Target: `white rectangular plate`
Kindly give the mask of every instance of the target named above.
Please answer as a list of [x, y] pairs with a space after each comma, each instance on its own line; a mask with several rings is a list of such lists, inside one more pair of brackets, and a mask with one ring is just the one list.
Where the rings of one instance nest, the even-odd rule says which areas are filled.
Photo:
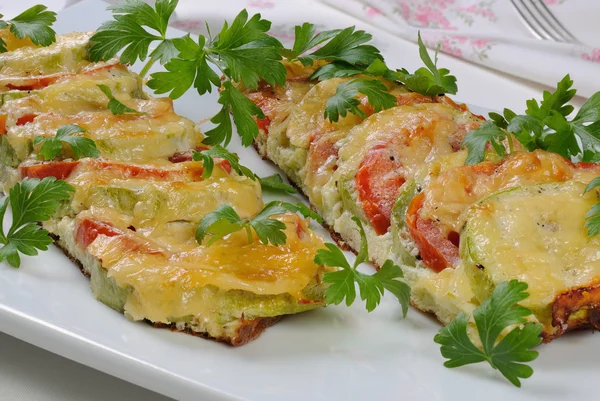
[[[368, 315], [360, 301], [352, 307], [333, 307], [286, 318], [246, 346], [236, 348], [195, 337], [153, 328], [143, 323], [135, 323], [93, 299], [87, 279], [56, 247], [36, 258], [26, 257], [20, 270], [0, 263], [0, 330], [68, 358], [166, 395], [180, 399], [243, 400], [357, 400], [380, 399], [429, 400], [560, 400], [582, 398], [597, 393], [596, 380], [600, 371], [597, 362], [600, 346], [591, 332], [573, 333], [539, 349], [542, 355], [532, 364], [536, 373], [518, 390], [484, 364], [451, 370], [443, 367], [443, 359], [433, 338], [441, 326], [434, 320], [411, 309], [406, 319], [402, 319], [400, 307], [392, 297], [385, 297], [378, 309]], [[91, 30], [110, 18], [103, 2], [89, 1], [68, 9], [59, 15], [58, 31]], [[177, 111], [197, 122], [217, 112], [216, 94], [200, 97], [191, 92], [176, 102]], [[271, 174], [277, 170], [259, 158], [252, 149], [241, 149], [236, 138], [233, 148], [241, 154], [242, 162], [260, 174]], [[442, 59], [443, 63], [456, 65], [460, 72], [449, 68], [463, 80], [485, 78], [488, 94], [495, 76], [456, 61]], [[415, 47], [367, 26], [379, 40], [388, 41], [392, 48], [410, 51], [410, 57], [417, 57]], [[529, 91], [497, 77], [504, 90], [517, 91], [522, 96], [529, 96]], [[356, 23], [340, 14], [337, 25], [346, 26]], [[397, 59], [400, 66], [403, 57], [397, 54], [387, 59]]]

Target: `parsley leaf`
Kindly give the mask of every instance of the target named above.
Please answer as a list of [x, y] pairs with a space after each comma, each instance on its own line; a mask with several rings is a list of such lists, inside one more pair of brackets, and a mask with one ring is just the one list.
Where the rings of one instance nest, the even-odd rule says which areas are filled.
[[402, 306], [403, 316], [406, 316], [410, 299], [410, 287], [404, 282], [398, 279], [403, 278], [402, 269], [390, 260], [386, 261], [378, 272], [372, 275], [368, 275], [358, 271], [357, 267], [368, 260], [368, 250], [366, 237], [361, 221], [356, 217], [352, 217], [358, 226], [361, 237], [361, 246], [353, 266], [350, 266], [341, 250], [335, 244], [325, 243], [326, 249], [319, 249], [315, 258], [315, 263], [335, 267], [342, 267], [338, 271], [324, 273], [323, 282], [330, 284], [327, 288], [325, 294], [327, 304], [338, 305], [345, 300], [348, 307], [356, 300], [356, 293], [355, 282], [359, 287], [361, 300], [366, 301], [366, 308], [369, 313], [377, 307], [386, 289], [397, 297]]
[[272, 201], [266, 205], [257, 215], [252, 218], [242, 219], [232, 207], [228, 205], [221, 205], [214, 211], [204, 216], [200, 221], [197, 227], [195, 237], [198, 243], [202, 244], [208, 234], [210, 237], [206, 245], [210, 246], [216, 241], [231, 233], [246, 229], [249, 244], [253, 242], [252, 229], [256, 233], [260, 241], [265, 244], [280, 245], [285, 244], [287, 238], [284, 232], [286, 224], [270, 217], [283, 214], [290, 212], [295, 213], [297, 212], [308, 218], [321, 218], [309, 209], [304, 204], [300, 204], [295, 205], [290, 203], [278, 201]]
[[569, 115], [574, 110], [574, 106], [566, 104], [576, 95], [576, 89], [571, 89], [573, 82], [567, 74], [557, 85], [556, 91], [552, 93], [545, 91], [543, 93], [543, 100], [539, 103], [536, 99], [531, 99], [526, 102], [527, 106], [526, 115], [536, 117], [542, 120], [549, 116], [552, 111], [556, 112], [565, 117]]
[[340, 114], [343, 118], [350, 112], [364, 118], [366, 117], [365, 113], [359, 108], [360, 102], [356, 97], [359, 92], [367, 96], [369, 103], [374, 107], [376, 112], [395, 106], [397, 101], [396, 97], [390, 94], [387, 88], [382, 81], [375, 79], [371, 80], [365, 79], [354, 79], [343, 82], [337, 87], [335, 95], [328, 99], [324, 113], [326, 118], [333, 122], [338, 122]]
[[[467, 333], [468, 323], [468, 317], [463, 313], [459, 314], [451, 323], [446, 326], [435, 336], [434, 341], [441, 345], [441, 353], [447, 360], [444, 365], [450, 368], [486, 361], [494, 368], [498, 370], [515, 386], [520, 387], [520, 378], [529, 378], [533, 373], [533, 369], [523, 363], [532, 361], [537, 358], [538, 352], [530, 349], [540, 344], [541, 324], [527, 323], [526, 316], [531, 315], [531, 311], [517, 304], [529, 296], [526, 290], [528, 284], [514, 280], [508, 281], [500, 283], [494, 290], [492, 296], [473, 311], [473, 316], [482, 345], [481, 349], [474, 345]], [[508, 327], [515, 325], [525, 325], [515, 327], [506, 335], [500, 339], [500, 334]]]
[[[60, 206], [60, 202], [69, 199], [74, 189], [64, 181], [58, 181], [53, 177], [47, 177], [42, 180], [25, 178], [21, 183], [16, 184], [9, 191], [9, 196], [0, 200], [0, 253], [0, 261], [6, 260], [12, 267], [20, 267], [20, 258], [19, 253], [32, 256], [37, 254], [39, 250], [47, 250], [49, 245], [52, 241], [47, 231], [43, 229], [36, 223], [50, 219]], [[7, 233], [5, 233], [2, 222], [7, 209], [9, 204], [12, 211], [12, 223]]]
[[69, 144], [76, 159], [87, 157], [96, 158], [100, 156], [99, 152], [94, 141], [88, 138], [73, 134], [86, 132], [85, 129], [77, 125], [63, 125], [58, 129], [54, 138], [48, 138], [40, 136], [36, 136], [34, 140], [34, 145], [42, 144], [39, 154], [45, 160], [51, 160], [61, 154], [63, 149], [63, 143]]
[[280, 62], [281, 58], [280, 51], [283, 47], [280, 42], [266, 33], [271, 28], [271, 22], [260, 18], [260, 14], [256, 14], [249, 19], [247, 11], [243, 10], [236, 17], [230, 27], [226, 22], [217, 37], [212, 41], [210, 46], [207, 50], [213, 63], [219, 66], [222, 71], [231, 79], [242, 83], [249, 88], [257, 88], [260, 78], [272, 85], [284, 85], [286, 78], [286, 69]]
[[[51, 11], [46, 11], [47, 7], [43, 5], [35, 5], [15, 17], [11, 20], [5, 21], [0, 20], [0, 28], [4, 28], [10, 24], [10, 32], [16, 37], [20, 39], [27, 37], [36, 45], [48, 46], [56, 41], [56, 33], [51, 27], [56, 20], [56, 13]], [[0, 53], [7, 51], [6, 44], [0, 37]], [[0, 13], [0, 18], [4, 17]]]
[[324, 221], [319, 215], [303, 203], [292, 204], [287, 202], [282, 202], [282, 206], [288, 210], [289, 212], [301, 214], [303, 217], [313, 219], [319, 223], [323, 223]]
[[244, 10], [236, 16], [230, 27], [226, 22], [217, 37], [211, 43], [206, 43], [206, 37], [199, 36], [197, 44], [189, 35], [180, 39], [174, 39], [173, 43], [179, 54], [165, 65], [166, 72], [152, 73], [148, 86], [160, 94], [170, 92], [170, 97], [175, 99], [181, 96], [193, 85], [198, 91], [200, 95], [212, 91], [212, 86], [219, 87], [221, 82], [218, 76], [209, 64], [213, 65], [220, 69], [228, 79], [242, 82], [246, 87], [253, 88], [257, 87], [259, 80], [263, 79], [273, 85], [284, 85], [286, 77], [286, 68], [279, 62], [281, 58], [280, 53], [281, 45], [277, 40], [266, 34], [271, 25], [270, 21], [262, 20], [259, 13], [248, 19], [248, 12]]
[[194, 151], [193, 156], [193, 160], [198, 161], [202, 161], [204, 169], [202, 176], [205, 179], [209, 178], [212, 174], [214, 167], [214, 158], [220, 158], [228, 161], [232, 169], [242, 176], [248, 177], [253, 180], [258, 180], [263, 190], [267, 189], [275, 191], [283, 191], [289, 193], [298, 193], [293, 187], [285, 183], [279, 174], [275, 174], [264, 178], [259, 177], [248, 168], [240, 164], [238, 155], [230, 152], [220, 145], [215, 145], [210, 149], [199, 152]]
[[280, 175], [276, 173], [270, 176], [264, 177], [257, 177], [260, 183], [263, 190], [282, 191], [292, 194], [297, 193], [296, 189], [292, 186], [284, 182]]
[[240, 164], [238, 155], [230, 152], [220, 145], [215, 145], [210, 149], [199, 152], [195, 151], [193, 153], [193, 160], [198, 161], [202, 161], [204, 169], [202, 176], [205, 179], [209, 178], [212, 174], [214, 166], [214, 158], [218, 158], [226, 160], [230, 163], [232, 169], [240, 175], [245, 176], [253, 180], [256, 180], [256, 175], [248, 168]]
[[[508, 138], [510, 144], [511, 134], [524, 146], [529, 150], [541, 149], [560, 154], [565, 157], [571, 159], [598, 160], [600, 152], [600, 92], [596, 93], [586, 101], [574, 118], [569, 121], [568, 116], [573, 112], [574, 107], [567, 103], [576, 95], [576, 90], [572, 89], [573, 82], [567, 74], [558, 84], [554, 92], [544, 91], [541, 103], [534, 99], [528, 100], [525, 115], [517, 115], [509, 109], [504, 109], [504, 116], [494, 113], [490, 113], [491, 121], [485, 123], [478, 129], [467, 133], [463, 145], [469, 148], [468, 164], [474, 164], [484, 159], [481, 150], [487, 143], [482, 145], [484, 138], [488, 138], [492, 145], [500, 143], [497, 139]], [[494, 146], [500, 155], [504, 155], [503, 149], [498, 146]], [[477, 142], [479, 146], [472, 146]], [[495, 125], [496, 130], [490, 125]]]
[[[592, 206], [585, 216], [586, 220], [585, 226], [588, 231], [588, 236], [591, 237], [600, 234], [600, 203], [596, 203], [596, 204]], [[600, 186], [600, 177], [596, 177], [589, 183], [585, 189], [584, 194]]]
[[310, 77], [311, 80], [317, 80], [322, 81], [327, 80], [333, 78], [338, 78], [351, 77], [365, 72], [364, 68], [355, 66], [344, 62], [333, 62], [325, 65], [317, 69]]
[[488, 143], [491, 143], [496, 152], [502, 156], [504, 155], [505, 151], [502, 141], [507, 138], [507, 133], [501, 129], [492, 121], [485, 121], [478, 129], [470, 131], [465, 137], [461, 146], [468, 148], [468, 155], [465, 164], [470, 165], [476, 164], [484, 160], [484, 154]]
[[297, 59], [298, 56], [314, 48], [324, 42], [331, 39], [341, 31], [339, 30], [329, 30], [316, 34], [316, 25], [306, 22], [304, 24], [295, 26], [295, 41], [292, 49], [282, 49], [281, 51], [282, 55], [291, 60]]
[[178, 52], [169, 62], [165, 64], [166, 72], [158, 72], [151, 74], [151, 80], [146, 84], [158, 94], [162, 94], [170, 92], [169, 96], [173, 99], [179, 98], [193, 85], [201, 95], [207, 92], [212, 93], [212, 86], [219, 87], [221, 83], [219, 76], [208, 65], [205, 48], [205, 38], [199, 35], [198, 44], [188, 35], [185, 37], [173, 40], [173, 44]]
[[[300, 29], [296, 29], [296, 34], [301, 33], [296, 38], [293, 51], [300, 62], [304, 65], [312, 65], [317, 60], [340, 61], [355, 65], [368, 65], [376, 59], [382, 59], [380, 51], [375, 47], [366, 43], [372, 40], [372, 35], [360, 30], [355, 30], [354, 26], [339, 30], [326, 31], [315, 35], [315, 27], [310, 24], [304, 24]], [[329, 40], [326, 44], [313, 52], [303, 56], [298, 56], [305, 52], [326, 41]]]
[[440, 46], [436, 48], [433, 61], [430, 57], [426, 47], [423, 42], [419, 32], [418, 37], [419, 53], [421, 59], [427, 68], [422, 67], [416, 70], [414, 74], [410, 74], [406, 69], [399, 70], [392, 74], [396, 79], [405, 84], [407, 88], [415, 92], [428, 96], [433, 96], [447, 93], [452, 94], [456, 94], [458, 90], [456, 82], [456, 77], [449, 75], [449, 70], [444, 68], [437, 69], [438, 54]]
[[[115, 56], [119, 51], [123, 50], [119, 60], [124, 64], [134, 64], [137, 60], [144, 61], [148, 56], [150, 44], [155, 41], [160, 41], [159, 45], [151, 52], [150, 57], [152, 62], [159, 60], [164, 64], [174, 55], [173, 43], [165, 37], [169, 20], [177, 5], [179, 0], [157, 0], [154, 8], [141, 0], [128, 0], [120, 4], [107, 8], [112, 11], [114, 20], [103, 23], [90, 40], [92, 44], [89, 51], [91, 61], [96, 62], [103, 60], [108, 60]], [[143, 27], [151, 28], [151, 32]]]
[[111, 89], [107, 86], [103, 84], [98, 84], [97, 86], [109, 99], [107, 107], [112, 113], [114, 115], [122, 115], [127, 113], [144, 114], [133, 109], [127, 106], [116, 99], [112, 93]]
[[253, 117], [260, 119], [265, 119], [264, 114], [260, 108], [243, 94], [228, 81], [224, 81], [218, 102], [224, 106], [210, 121], [218, 125], [205, 133], [206, 137], [202, 143], [213, 145], [224, 143], [226, 145], [230, 142], [232, 135], [232, 127], [230, 113], [231, 112], [239, 134], [241, 136], [243, 146], [250, 146], [258, 134], [258, 127], [256, 121]]

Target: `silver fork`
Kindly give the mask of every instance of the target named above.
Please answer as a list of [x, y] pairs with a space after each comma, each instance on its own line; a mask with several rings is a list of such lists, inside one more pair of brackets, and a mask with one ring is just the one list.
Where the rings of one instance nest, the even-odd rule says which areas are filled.
[[573, 36], [553, 14], [542, 0], [511, 0], [513, 6], [523, 22], [535, 37], [542, 40], [547, 40], [566, 43], [581, 44], [579, 40]]

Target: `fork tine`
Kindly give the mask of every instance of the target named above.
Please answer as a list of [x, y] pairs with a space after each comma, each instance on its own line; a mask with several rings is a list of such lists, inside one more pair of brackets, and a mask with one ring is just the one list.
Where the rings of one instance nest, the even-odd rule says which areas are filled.
[[562, 36], [562, 41], [574, 43], [580, 43], [580, 41], [569, 32], [565, 27], [555, 16], [546, 5], [543, 1], [539, 0], [532, 0], [533, 4], [546, 19], [553, 28], [555, 32]]
[[517, 12], [521, 20], [524, 24], [534, 36], [538, 39], [543, 40], [545, 39], [554, 40], [535, 19], [532, 15], [530, 10], [519, 0], [511, 0], [513, 7]]
[[546, 35], [548, 39], [552, 40], [563, 43], [564, 39], [560, 33], [556, 32], [546, 19], [540, 12], [535, 5], [533, 0], [521, 0], [521, 2], [530, 15], [540, 26], [543, 31]]

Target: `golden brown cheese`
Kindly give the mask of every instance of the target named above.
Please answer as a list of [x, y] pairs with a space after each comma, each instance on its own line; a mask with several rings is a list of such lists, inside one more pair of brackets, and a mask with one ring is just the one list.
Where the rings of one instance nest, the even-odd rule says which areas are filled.
[[[590, 322], [589, 308], [596, 308], [600, 302], [600, 294], [593, 289], [600, 282], [600, 236], [589, 237], [584, 223], [586, 214], [599, 200], [596, 191], [585, 192], [587, 182], [572, 180], [567, 182], [553, 182], [537, 185], [523, 186], [496, 193], [473, 205], [466, 213], [466, 224], [462, 234], [461, 254], [475, 294], [480, 302], [488, 298], [498, 283], [514, 279], [527, 283], [529, 296], [519, 303], [533, 311], [538, 320], [544, 325], [544, 336], [547, 341], [569, 330], [569, 317]], [[581, 299], [577, 301], [567, 299], [576, 297], [579, 288]], [[560, 306], [553, 305], [558, 298]], [[589, 296], [585, 295], [585, 288], [589, 291]], [[582, 324], [578, 321], [575, 327]]]
[[516, 186], [548, 182], [558, 182], [572, 180], [587, 182], [600, 174], [600, 166], [595, 164], [575, 166], [569, 161], [558, 154], [539, 150], [531, 152], [523, 152], [510, 155], [500, 163], [484, 162], [476, 166], [463, 166], [452, 169], [442, 174], [424, 190], [425, 195], [423, 205], [419, 212], [420, 218], [438, 221], [446, 234], [451, 231], [459, 232], [464, 224], [464, 217], [463, 213], [468, 207], [489, 194], [502, 189]]
[[[61, 126], [68, 124], [77, 124], [87, 131], [79, 134], [94, 140], [103, 157], [115, 160], [135, 162], [151, 162], [157, 159], [167, 159], [176, 153], [199, 147], [204, 137], [190, 120], [176, 114], [169, 99], [157, 99], [139, 100], [135, 99], [138, 110], [147, 113], [143, 115], [114, 115], [108, 110], [93, 112], [82, 112], [75, 115], [66, 115], [54, 113], [39, 114], [31, 123], [9, 127], [7, 134], [7, 140], [20, 160], [24, 160], [32, 152], [37, 153], [42, 145], [32, 146], [35, 136], [54, 137]], [[67, 148], [65, 156], [69, 156]]]
[[[30, 90], [44, 87], [56, 80], [60, 76], [84, 72], [91, 64], [87, 57], [87, 50], [92, 32], [86, 33], [76, 32], [57, 36], [57, 41], [49, 46], [45, 47], [34, 46], [28, 39], [19, 40], [13, 37], [8, 42], [10, 51], [0, 54], [0, 91], [16, 89]], [[4, 32], [3, 37], [9, 37], [13, 34]], [[96, 68], [106, 63], [101, 63], [92, 68]]]
[[29, 122], [31, 117], [39, 114], [52, 112], [67, 115], [73, 115], [84, 112], [106, 111], [109, 99], [98, 87], [97, 84], [103, 84], [109, 87], [118, 100], [133, 108], [139, 106], [136, 99], [145, 99], [142, 89], [142, 82], [138, 75], [128, 71], [126, 67], [120, 65], [116, 65], [91, 71], [87, 74], [80, 74], [73, 76], [65, 76], [52, 85], [31, 93], [29, 96], [12, 100], [6, 101], [0, 111], [8, 114], [6, 126], [20, 125], [21, 118], [26, 118]]
[[[222, 290], [242, 290], [264, 295], [274, 295], [287, 293], [300, 299], [302, 291], [316, 276], [320, 268], [313, 260], [317, 251], [324, 243], [308, 229], [305, 222], [296, 215], [284, 215], [276, 218], [286, 224], [287, 243], [279, 246], [264, 245], [255, 237], [253, 242], [249, 244], [246, 232], [233, 233], [209, 247], [180, 243], [176, 251], [168, 251], [148, 239], [142, 249], [138, 244], [132, 251], [130, 238], [123, 236], [110, 237], [101, 234], [87, 247], [90, 253], [102, 260], [103, 266], [121, 287], [130, 287], [134, 290], [125, 305], [126, 312], [135, 319], [147, 318], [153, 321], [167, 322], [172, 317], [209, 314], [204, 312], [210, 305], [210, 300], [204, 299], [199, 288], [212, 285]], [[136, 238], [141, 236], [137, 233], [132, 233]], [[86, 218], [85, 213], [77, 218]]]
[[77, 172], [71, 175], [66, 181], [77, 188], [72, 203], [74, 214], [92, 207], [113, 208], [135, 219], [133, 223], [135, 227], [152, 229], [173, 221], [184, 221], [196, 225], [203, 216], [215, 210], [219, 205], [227, 204], [234, 208], [243, 219], [256, 215], [263, 207], [260, 186], [257, 182], [245, 177], [229, 174], [216, 167], [211, 178], [199, 181], [159, 181], [154, 179], [134, 178], [119, 178], [105, 172], [94, 170]]

